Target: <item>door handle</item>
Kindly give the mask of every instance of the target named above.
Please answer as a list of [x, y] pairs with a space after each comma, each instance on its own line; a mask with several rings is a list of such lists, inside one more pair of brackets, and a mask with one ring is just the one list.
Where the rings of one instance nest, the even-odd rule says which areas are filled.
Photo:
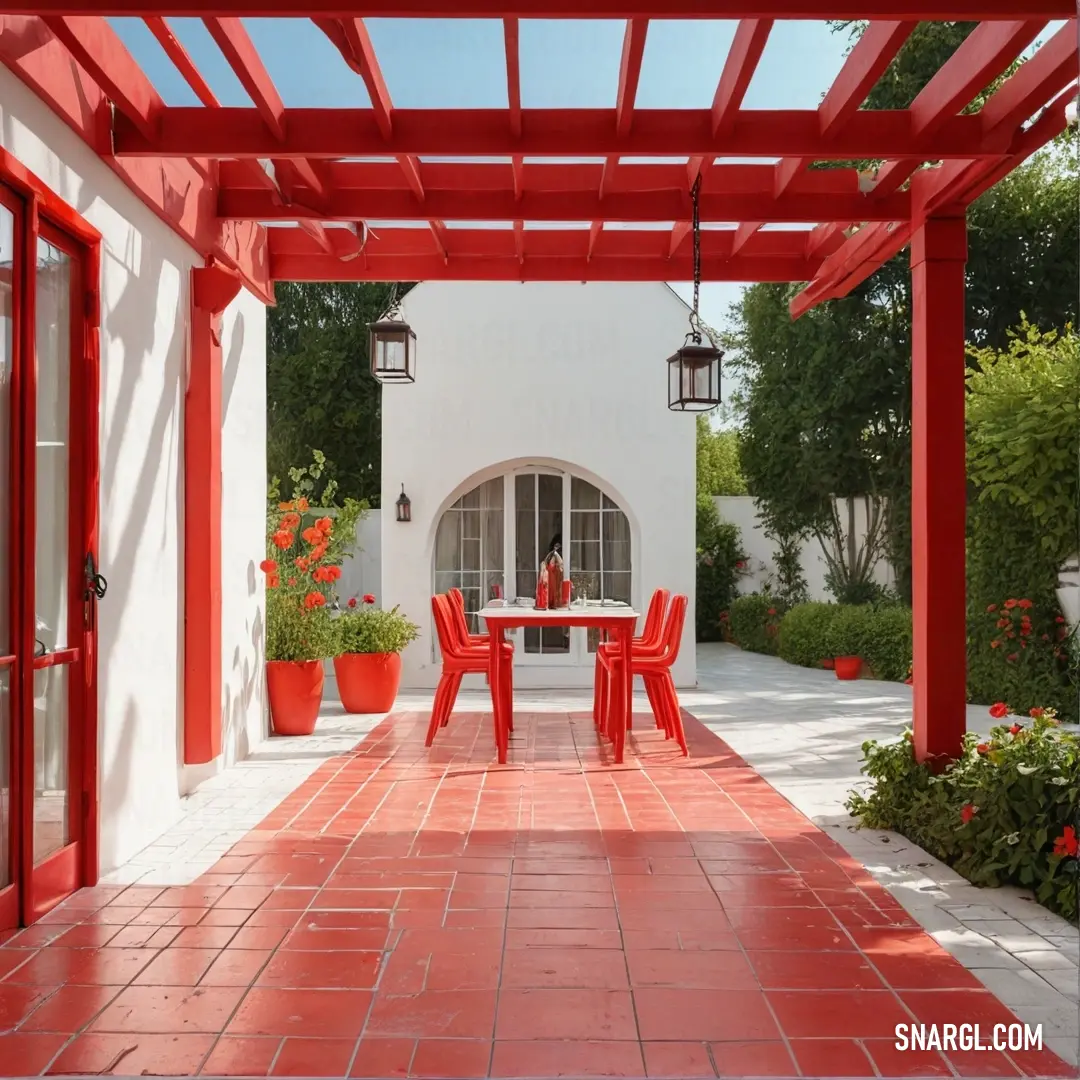
[[85, 570], [85, 586], [84, 599], [89, 603], [93, 596], [100, 600], [105, 597], [108, 587], [108, 581], [98, 572], [92, 552], [88, 552], [86, 557]]

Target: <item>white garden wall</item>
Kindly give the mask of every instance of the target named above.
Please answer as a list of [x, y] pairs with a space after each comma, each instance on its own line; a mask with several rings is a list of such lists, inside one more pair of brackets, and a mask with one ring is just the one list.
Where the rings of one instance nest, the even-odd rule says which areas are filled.
[[[0, 144], [102, 232], [100, 570], [110, 584], [99, 611], [100, 861], [102, 872], [124, 862], [177, 819], [188, 778], [180, 764], [183, 655], [183, 402], [186, 359], [189, 271], [203, 260], [151, 213], [87, 146], [11, 73], [0, 67]], [[262, 731], [261, 650], [261, 580], [252, 571], [263, 552], [265, 468], [265, 310], [254, 298], [242, 293], [225, 314], [225, 362], [223, 646], [230, 756], [242, 753]]]
[[[749, 496], [718, 496], [714, 499], [721, 519], [739, 526], [743, 547], [748, 556], [748, 573], [739, 581], [739, 591], [745, 594], [761, 590], [771, 576], [775, 580], [776, 570], [774, 559], [777, 546], [766, 534], [759, 518], [756, 500]], [[801, 563], [807, 582], [810, 599], [823, 601], [832, 599], [825, 585], [827, 567], [820, 544], [816, 539], [811, 538], [802, 545]], [[865, 539], [867, 525], [865, 507], [862, 501], [855, 501], [855, 530], [860, 543]], [[874, 568], [874, 579], [883, 585], [892, 585], [895, 579], [892, 569], [886, 561], [880, 559]], [[841, 522], [846, 526], [848, 511], [846, 502], [837, 499], [837, 507]]]
[[[633, 541], [633, 601], [640, 606], [658, 585], [694, 596], [695, 418], [668, 411], [665, 360], [685, 338], [687, 309], [674, 293], [660, 284], [421, 283], [406, 298], [403, 309], [420, 342], [416, 383], [384, 387], [382, 401], [382, 607], [397, 605], [423, 627], [423, 637], [403, 654], [403, 686], [434, 686], [440, 671], [432, 656], [430, 603], [435, 532], [443, 511], [464, 493], [488, 478], [531, 466], [559, 469], [582, 477], [608, 493], [627, 514]], [[592, 665], [519, 665], [514, 678], [520, 686], [592, 685]], [[692, 605], [675, 678], [682, 686], [695, 683]], [[412, 522], [398, 524], [392, 507], [403, 483], [412, 503]]]

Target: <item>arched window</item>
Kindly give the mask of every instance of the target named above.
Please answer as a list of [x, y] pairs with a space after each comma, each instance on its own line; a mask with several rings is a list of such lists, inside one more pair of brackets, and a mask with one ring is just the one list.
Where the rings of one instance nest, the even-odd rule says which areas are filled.
[[[489, 480], [466, 493], [444, 512], [436, 533], [433, 573], [434, 591], [442, 593], [455, 586], [462, 589], [472, 632], [483, 632], [475, 615], [500, 586], [509, 599], [534, 596], [540, 563], [556, 542], [560, 545], [565, 567], [578, 598], [632, 601], [632, 560], [630, 527], [624, 512], [613, 499], [582, 477], [540, 466], [511, 471]], [[552, 627], [525, 629], [518, 652], [520, 662], [585, 663], [596, 650], [598, 633]]]

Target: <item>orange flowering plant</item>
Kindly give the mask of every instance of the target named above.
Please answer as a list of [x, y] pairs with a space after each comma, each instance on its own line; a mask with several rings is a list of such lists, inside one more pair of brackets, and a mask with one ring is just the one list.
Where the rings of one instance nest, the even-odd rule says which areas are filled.
[[347, 498], [342, 506], [336, 505], [337, 484], [332, 480], [321, 483], [326, 459], [319, 451], [313, 451], [313, 465], [290, 469], [293, 498], [282, 500], [278, 478], [273, 479], [268, 490], [267, 539], [266, 558], [260, 563], [267, 589], [267, 633], [266, 654], [269, 661], [306, 661], [327, 659], [335, 654], [337, 642], [331, 612], [338, 605], [334, 585], [341, 578], [341, 560], [352, 555], [356, 523], [366, 510], [366, 504]]

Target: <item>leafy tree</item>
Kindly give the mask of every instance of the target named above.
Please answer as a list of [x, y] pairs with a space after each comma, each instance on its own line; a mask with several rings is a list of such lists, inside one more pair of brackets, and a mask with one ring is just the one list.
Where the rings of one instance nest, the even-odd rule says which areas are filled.
[[[307, 460], [315, 446], [326, 452], [326, 476], [336, 481], [342, 496], [379, 505], [381, 457], [380, 386], [370, 375], [367, 325], [387, 309], [394, 288], [400, 297], [407, 288], [383, 283], [280, 283], [277, 288], [277, 306], [270, 309], [268, 320], [268, 468], [271, 475], [286, 477], [297, 461]], [[292, 496], [291, 480], [284, 480], [282, 494], [287, 498]]]
[[747, 485], [740, 468], [738, 432], [731, 430], [714, 430], [705, 414], [698, 414], [697, 419], [697, 482], [699, 492], [712, 496], [721, 495], [730, 496], [747, 494]]
[[[766, 283], [748, 288], [733, 309], [735, 330], [726, 341], [739, 352], [732, 362], [744, 370], [742, 471], [766, 511], [766, 524], [776, 535], [817, 534], [830, 557], [841, 556], [832, 576], [837, 582], [857, 577], [862, 553], [838, 548], [839, 522], [829, 523], [833, 505], [828, 496], [869, 496], [882, 509], [885, 545], [903, 596], [910, 597], [910, 403], [911, 299], [909, 257], [905, 251], [888, 262], [847, 298], [823, 304], [793, 324], [786, 304], [797, 288]], [[1009, 175], [969, 208], [967, 323], [972, 341], [983, 347], [1005, 348], [1007, 331], [1025, 311], [1044, 330], [1076, 319], [1080, 279], [1075, 253], [1080, 242], [1077, 208], [1080, 199], [1075, 134], [1064, 138]], [[906, 108], [976, 24], [935, 22], [920, 23], [868, 97], [866, 108]], [[814, 167], [873, 166], [874, 162], [820, 162]], [[857, 37], [866, 24], [845, 22], [836, 27]], [[984, 90], [969, 108], [978, 108], [1000, 79]]]

